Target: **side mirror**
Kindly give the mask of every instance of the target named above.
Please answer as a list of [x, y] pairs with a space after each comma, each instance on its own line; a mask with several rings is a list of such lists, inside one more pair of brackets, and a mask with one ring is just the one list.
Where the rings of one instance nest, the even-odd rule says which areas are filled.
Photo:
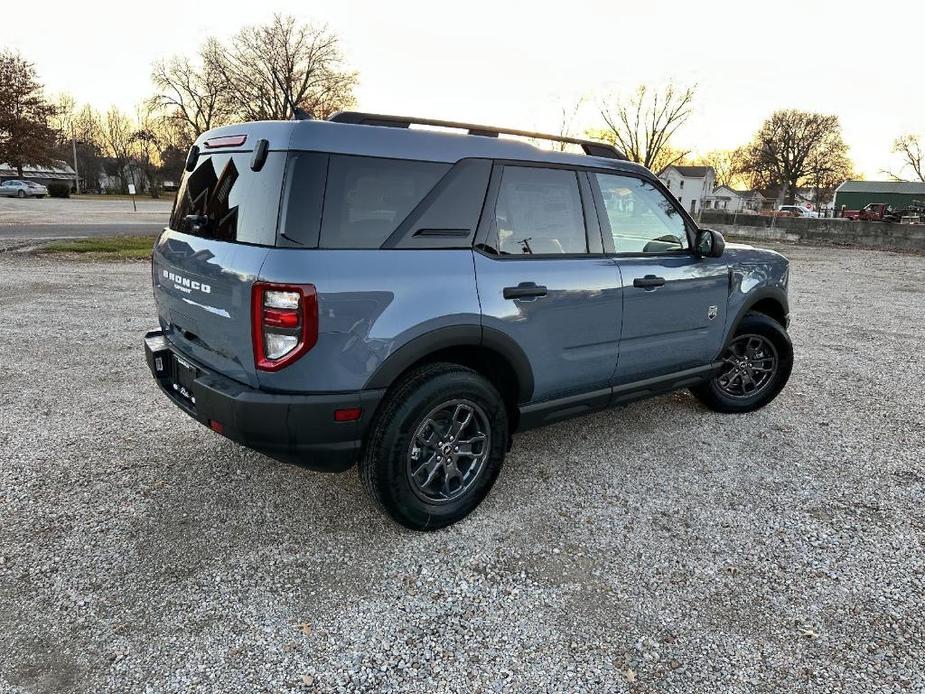
[[696, 249], [698, 256], [703, 257], [717, 258], [723, 255], [725, 247], [725, 241], [723, 235], [718, 231], [707, 229], [703, 229], [698, 232], [696, 239]]

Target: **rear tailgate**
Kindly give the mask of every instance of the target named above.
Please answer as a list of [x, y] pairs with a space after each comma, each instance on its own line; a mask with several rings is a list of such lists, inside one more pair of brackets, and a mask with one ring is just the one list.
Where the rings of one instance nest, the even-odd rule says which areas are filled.
[[269, 250], [275, 243], [285, 152], [270, 151], [261, 171], [251, 171], [251, 151], [242, 149], [211, 151], [204, 146], [194, 170], [184, 175], [170, 223], [156, 244], [152, 259], [152, 276], [159, 320], [166, 337], [178, 350], [204, 366], [250, 386], [258, 386], [251, 336], [250, 299], [252, 287]]

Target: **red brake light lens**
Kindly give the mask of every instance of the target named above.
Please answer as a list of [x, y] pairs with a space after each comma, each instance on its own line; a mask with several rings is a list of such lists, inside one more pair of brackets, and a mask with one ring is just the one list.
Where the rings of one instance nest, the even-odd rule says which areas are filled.
[[251, 306], [252, 334], [255, 363], [258, 370], [276, 371], [298, 359], [316, 344], [318, 336], [318, 308], [316, 291], [314, 285], [284, 285], [258, 282], [253, 285]]
[[215, 137], [205, 141], [204, 146], [211, 149], [214, 148], [229, 147], [240, 146], [244, 144], [247, 138], [243, 133], [242, 135], [235, 135]]
[[300, 317], [297, 309], [277, 309], [264, 306], [264, 321], [265, 325], [269, 326], [287, 328], [297, 328], [299, 325]]

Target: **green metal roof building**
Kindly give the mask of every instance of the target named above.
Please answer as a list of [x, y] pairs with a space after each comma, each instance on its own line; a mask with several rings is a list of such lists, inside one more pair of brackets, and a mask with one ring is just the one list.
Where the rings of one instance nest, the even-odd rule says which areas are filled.
[[925, 183], [890, 181], [846, 181], [837, 188], [835, 192], [834, 206], [836, 213], [843, 208], [850, 210], [860, 209], [870, 203], [885, 203], [895, 208], [901, 208], [912, 205], [915, 200], [917, 204], [925, 204]]

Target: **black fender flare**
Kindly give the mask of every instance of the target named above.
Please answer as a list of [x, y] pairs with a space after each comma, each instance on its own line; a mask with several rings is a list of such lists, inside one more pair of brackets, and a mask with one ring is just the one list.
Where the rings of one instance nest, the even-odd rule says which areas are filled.
[[481, 347], [493, 351], [507, 361], [517, 378], [518, 386], [518, 402], [528, 402], [532, 396], [534, 387], [533, 371], [527, 356], [521, 347], [509, 336], [498, 330], [478, 325], [458, 325], [435, 329], [410, 340], [392, 353], [378, 366], [365, 384], [364, 389], [375, 389], [388, 388], [399, 376], [416, 363], [441, 350], [463, 346]]
[[731, 323], [724, 340], [723, 351], [724, 351], [733, 338], [741, 322], [757, 303], [766, 299], [772, 299], [781, 305], [784, 315], [789, 315], [789, 303], [787, 293], [778, 287], [766, 286], [754, 290], [748, 294], [746, 299], [742, 306]]

